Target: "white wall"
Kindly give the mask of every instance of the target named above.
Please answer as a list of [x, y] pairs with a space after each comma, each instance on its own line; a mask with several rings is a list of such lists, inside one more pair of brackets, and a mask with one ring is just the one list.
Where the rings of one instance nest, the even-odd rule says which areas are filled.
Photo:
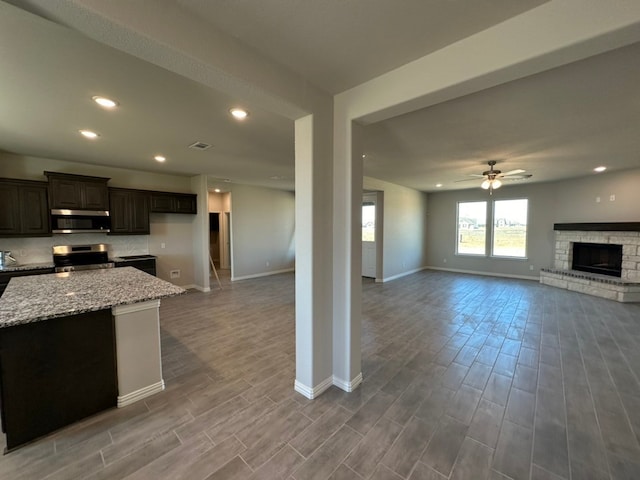
[[295, 231], [295, 195], [291, 192], [244, 185], [233, 185], [231, 195], [232, 280], [236, 280], [293, 270], [295, 266], [295, 251], [294, 247]]
[[[489, 274], [537, 278], [540, 268], [553, 266], [554, 237], [553, 223], [604, 222], [640, 222], [640, 211], [637, 206], [640, 202], [640, 169], [628, 171], [598, 175], [563, 181], [525, 185], [504, 186], [489, 196], [488, 192], [479, 188], [458, 191], [428, 194], [429, 207], [428, 212], [427, 257], [428, 265], [432, 267]], [[529, 198], [528, 243], [527, 260], [461, 256], [455, 255], [456, 237], [456, 214], [457, 202], [464, 201], [497, 200], [523, 198]], [[617, 196], [614, 202], [608, 201], [611, 194]], [[596, 195], [601, 197], [601, 203], [595, 203]]]
[[[640, 222], [640, 167], [638, 169], [592, 175], [578, 179], [558, 182], [554, 185], [557, 192], [557, 204], [555, 208], [555, 223], [592, 222]], [[611, 195], [615, 195], [615, 201], [610, 201]], [[595, 201], [600, 196], [600, 202]]]
[[[148, 238], [149, 253], [157, 257], [157, 276], [162, 279], [173, 283], [177, 285], [189, 287], [195, 285], [192, 232], [195, 215], [189, 215], [171, 214], [151, 213], [150, 234]], [[179, 278], [170, 279], [171, 270], [180, 270]]]
[[73, 162], [44, 158], [16, 155], [0, 151], [0, 177], [45, 181], [48, 179], [42, 172], [47, 171], [83, 175], [107, 177], [111, 179], [108, 184], [111, 187], [166, 191], [185, 193], [191, 193], [190, 182], [190, 177], [154, 173]]
[[388, 280], [419, 269], [426, 265], [427, 197], [425, 193], [409, 188], [365, 176], [363, 185], [365, 190], [374, 190], [383, 192], [382, 203], [377, 205], [377, 209], [382, 209], [383, 223], [383, 243], [382, 280]]
[[[152, 214], [150, 216], [150, 236], [112, 236], [103, 234], [55, 235], [51, 237], [11, 239], [0, 239], [0, 250], [10, 250], [17, 253], [19, 263], [38, 263], [51, 261], [51, 246], [65, 244], [104, 243], [110, 245], [110, 253], [114, 256], [120, 255], [149, 253], [157, 256], [158, 277], [181, 286], [189, 286], [195, 283], [194, 273], [193, 230], [194, 215], [174, 214]], [[190, 185], [190, 177], [160, 174], [50, 159], [15, 155], [0, 152], [0, 177], [46, 181], [45, 171], [106, 177], [110, 178], [108, 185], [114, 187], [130, 188], [188, 193], [192, 191]], [[170, 279], [169, 270], [181, 270], [180, 278]], [[21, 250], [26, 251], [24, 256], [19, 255]], [[165, 249], [160, 248], [161, 243], [165, 243]]]

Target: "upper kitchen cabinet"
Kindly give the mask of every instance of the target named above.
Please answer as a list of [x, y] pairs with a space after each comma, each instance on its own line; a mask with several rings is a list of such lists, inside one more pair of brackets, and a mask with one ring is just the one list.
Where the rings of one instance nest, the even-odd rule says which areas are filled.
[[149, 193], [145, 191], [129, 189], [115, 188], [109, 188], [110, 205], [111, 229], [110, 234], [150, 234], [149, 211]]
[[109, 178], [87, 176], [57, 173], [53, 172], [44, 172], [47, 176], [49, 180], [49, 194], [50, 208], [55, 209], [90, 210], [109, 210], [109, 195], [107, 185]]
[[0, 236], [18, 236], [22, 237], [39, 236], [47, 236], [51, 235], [49, 219], [49, 210], [47, 202], [47, 182], [6, 179], [0, 179], [0, 204], [4, 207], [0, 209]]
[[187, 194], [163, 192], [151, 192], [151, 213], [172, 213], [193, 214], [197, 214], [196, 194]]

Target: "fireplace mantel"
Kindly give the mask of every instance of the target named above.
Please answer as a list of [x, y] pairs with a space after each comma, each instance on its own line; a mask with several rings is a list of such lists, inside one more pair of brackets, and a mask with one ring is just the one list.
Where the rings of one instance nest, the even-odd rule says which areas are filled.
[[554, 230], [557, 231], [635, 231], [640, 231], [640, 222], [608, 222], [604, 223], [558, 223], [554, 224]]

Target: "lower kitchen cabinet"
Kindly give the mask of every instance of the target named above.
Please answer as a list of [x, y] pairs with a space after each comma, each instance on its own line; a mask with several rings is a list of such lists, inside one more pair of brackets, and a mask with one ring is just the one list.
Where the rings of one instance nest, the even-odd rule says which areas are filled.
[[44, 274], [54, 273], [54, 268], [43, 268], [45, 269], [21, 270], [17, 270], [2, 272], [0, 272], [0, 296], [2, 295], [12, 277], [31, 275]]
[[0, 329], [0, 410], [3, 430], [6, 434], [6, 446], [9, 451], [21, 445], [95, 413], [116, 406], [118, 391], [116, 365], [114, 324], [111, 310], [107, 309], [67, 317], [63, 317]]
[[115, 267], [133, 267], [151, 275], [156, 276], [156, 258], [152, 256], [141, 256], [135, 255], [130, 257], [121, 257], [120, 256], [121, 260], [115, 260]]

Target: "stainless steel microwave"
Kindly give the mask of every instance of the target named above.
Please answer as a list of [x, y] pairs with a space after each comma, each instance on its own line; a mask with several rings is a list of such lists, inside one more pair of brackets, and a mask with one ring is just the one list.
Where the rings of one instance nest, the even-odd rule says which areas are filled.
[[51, 216], [52, 233], [61, 233], [65, 234], [76, 233], [106, 233], [110, 232], [110, 220], [109, 211], [70, 210], [66, 209], [51, 209]]

